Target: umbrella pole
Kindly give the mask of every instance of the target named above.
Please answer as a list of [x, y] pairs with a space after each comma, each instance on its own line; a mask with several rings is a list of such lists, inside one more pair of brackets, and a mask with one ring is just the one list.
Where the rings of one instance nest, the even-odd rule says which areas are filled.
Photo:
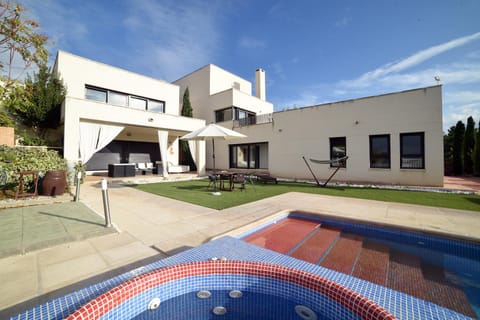
[[214, 155], [212, 155], [213, 159], [213, 171], [215, 175], [215, 146], [214, 139], [212, 139], [212, 144], [213, 150], [212, 154]]
[[215, 162], [215, 147], [214, 138], [212, 138], [212, 148], [213, 166], [213, 173], [215, 178], [214, 179], [214, 189], [212, 194], [214, 195], [218, 195], [220, 194], [217, 190], [217, 180]]

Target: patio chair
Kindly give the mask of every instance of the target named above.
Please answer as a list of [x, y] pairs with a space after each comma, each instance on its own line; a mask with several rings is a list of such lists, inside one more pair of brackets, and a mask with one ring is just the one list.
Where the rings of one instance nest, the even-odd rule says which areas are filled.
[[214, 174], [210, 174], [208, 175], [209, 183], [207, 187], [207, 189], [211, 187], [210, 186], [214, 185], [215, 183], [216, 185], [216, 176]]
[[141, 162], [136, 164], [136, 172], [138, 173], [142, 173], [140, 174], [145, 175], [149, 173], [152, 173], [153, 169], [153, 165], [152, 163], [152, 168], [147, 167], [148, 163], [145, 163]]
[[231, 190], [233, 191], [235, 184], [239, 184], [240, 185], [240, 189], [241, 191], [246, 190], [246, 179], [244, 175], [245, 174], [234, 174], [231, 181]]

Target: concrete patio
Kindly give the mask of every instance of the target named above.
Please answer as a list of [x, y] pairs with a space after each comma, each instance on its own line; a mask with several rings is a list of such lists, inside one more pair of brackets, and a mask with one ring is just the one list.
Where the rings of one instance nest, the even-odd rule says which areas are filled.
[[[290, 193], [219, 211], [182, 202], [139, 191], [123, 185], [121, 181], [111, 181], [109, 189], [110, 207], [112, 221], [118, 232], [78, 241], [65, 243], [19, 255], [15, 255], [0, 259], [0, 277], [3, 281], [0, 290], [0, 315], [2, 319], [55, 297], [70, 292], [141, 265], [207, 242], [213, 237], [259, 221], [284, 210], [300, 210], [332, 216], [336, 216], [376, 222], [381, 224], [406, 226], [412, 228], [480, 241], [478, 212], [457, 210], [365, 200], [296, 193]], [[103, 217], [103, 205], [99, 178], [94, 177], [81, 186], [81, 202], [92, 211]]]

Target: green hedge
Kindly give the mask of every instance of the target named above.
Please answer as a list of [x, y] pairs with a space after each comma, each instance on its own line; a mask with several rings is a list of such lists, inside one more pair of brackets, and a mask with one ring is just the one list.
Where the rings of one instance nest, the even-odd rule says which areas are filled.
[[18, 172], [23, 171], [37, 171], [40, 177], [43, 177], [47, 171], [54, 170], [63, 170], [67, 171], [67, 167], [66, 160], [61, 157], [55, 150], [48, 150], [45, 148], [35, 148], [13, 147], [9, 147], [4, 145], [0, 145], [0, 170], [6, 170], [8, 178], [7, 184], [16, 186], [18, 183]]

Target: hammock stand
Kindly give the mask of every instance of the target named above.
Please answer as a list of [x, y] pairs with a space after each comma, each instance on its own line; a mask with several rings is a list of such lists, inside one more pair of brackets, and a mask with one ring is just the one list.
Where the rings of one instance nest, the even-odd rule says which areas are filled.
[[[302, 156], [303, 160], [304, 160], [306, 165], [314, 178], [318, 187], [326, 187], [328, 183], [338, 171], [341, 167], [339, 165], [323, 185], [319, 182], [313, 171], [304, 156]], [[319, 164], [327, 164], [338, 163], [340, 162], [348, 159], [348, 156], [347, 156], [333, 160], [323, 160], [309, 159], [311, 162]]]

